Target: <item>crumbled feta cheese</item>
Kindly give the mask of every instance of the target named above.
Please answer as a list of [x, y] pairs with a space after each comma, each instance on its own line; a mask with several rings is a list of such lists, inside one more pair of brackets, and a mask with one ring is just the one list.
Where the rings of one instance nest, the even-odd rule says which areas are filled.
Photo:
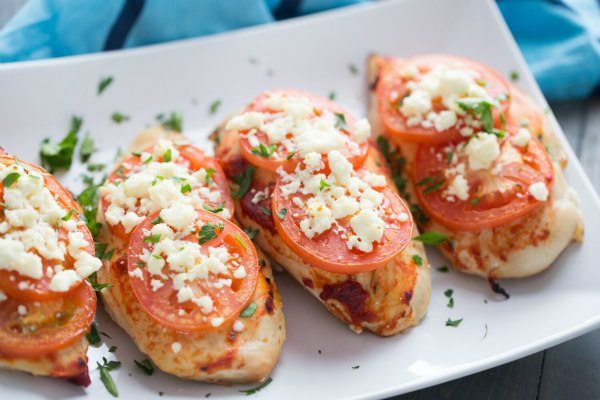
[[469, 196], [469, 186], [467, 181], [463, 175], [458, 174], [453, 178], [448, 187], [448, 194], [452, 196], [456, 196], [458, 198], [463, 201], [467, 200]]
[[547, 186], [542, 182], [538, 182], [531, 184], [528, 189], [532, 197], [539, 201], [545, 201], [548, 199], [549, 193]]
[[529, 142], [531, 138], [531, 134], [529, 130], [525, 128], [520, 128], [514, 138], [514, 142], [517, 146], [522, 147], [526, 147]]
[[495, 159], [500, 155], [500, 149], [496, 135], [481, 132], [469, 141], [465, 148], [465, 151], [469, 159], [469, 168], [472, 170], [478, 170], [490, 168]]
[[220, 317], [215, 317], [211, 319], [211, 324], [213, 327], [217, 327], [221, 325], [224, 321], [224, 319]]
[[178, 342], [174, 342], [171, 344], [171, 348], [172, 352], [176, 354], [180, 352], [182, 348], [182, 345]]
[[238, 332], [238, 333], [243, 331], [245, 327], [244, 328], [244, 324], [239, 320], [236, 320], [233, 325], [232, 327], [234, 332]]

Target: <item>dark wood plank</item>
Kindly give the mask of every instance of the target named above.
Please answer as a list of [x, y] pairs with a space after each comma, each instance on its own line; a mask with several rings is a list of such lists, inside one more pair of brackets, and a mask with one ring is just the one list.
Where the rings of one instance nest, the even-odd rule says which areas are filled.
[[452, 381], [436, 386], [393, 398], [393, 400], [449, 399], [508, 400], [527, 400], [534, 399], [537, 393], [541, 367], [543, 359], [543, 353], [537, 353], [526, 358], [463, 378]]

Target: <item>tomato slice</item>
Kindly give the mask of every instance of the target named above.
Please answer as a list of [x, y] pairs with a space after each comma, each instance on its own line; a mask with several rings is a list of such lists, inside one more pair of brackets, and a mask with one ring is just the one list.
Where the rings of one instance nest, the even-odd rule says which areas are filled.
[[[160, 243], [156, 244], [147, 241], [147, 232], [154, 228], [152, 222], [158, 214], [151, 215], [136, 228], [131, 237], [128, 255], [128, 270], [133, 291], [138, 300], [147, 313], [161, 324], [180, 331], [200, 331], [214, 328], [222, 323], [234, 319], [249, 302], [256, 286], [259, 268], [257, 253], [251, 241], [243, 231], [231, 222], [207, 211], [198, 210], [194, 232], [183, 235], [179, 240], [196, 245], [202, 255], [200, 259], [195, 259], [194, 269], [203, 263], [205, 257], [210, 254], [210, 248], [219, 248], [228, 250], [230, 259], [224, 263], [226, 267], [226, 272], [209, 272], [205, 278], [197, 278], [186, 281], [196, 299], [206, 297], [210, 298], [212, 308], [202, 310], [200, 304], [190, 300], [180, 301], [173, 276], [184, 271], [180, 266], [172, 267], [168, 257], [161, 271], [163, 278], [155, 274], [151, 274], [147, 262], [142, 260], [145, 251], [150, 252], [149, 258], [160, 255], [153, 252]], [[159, 280], [163, 283], [158, 289], [153, 288], [152, 280]], [[242, 266], [246, 274], [235, 275], [234, 271]], [[219, 284], [224, 279], [231, 279], [231, 285]], [[206, 226], [213, 233], [207, 236]], [[188, 276], [195, 273], [187, 268]]]
[[[40, 279], [33, 279], [21, 275], [15, 271], [0, 269], [0, 289], [12, 298], [23, 301], [46, 301], [63, 297], [67, 292], [59, 292], [50, 290], [50, 283], [53, 278], [45, 273]], [[95, 254], [94, 241], [90, 232], [80, 218], [81, 208], [73, 199], [68, 191], [59, 183], [57, 179], [41, 168], [25, 162], [18, 161], [27, 170], [38, 172], [44, 176], [44, 184], [49, 190], [63, 209], [66, 215], [74, 209], [69, 218], [78, 223], [77, 231], [81, 232], [89, 245], [84, 249], [92, 256]], [[48, 267], [53, 268], [57, 265], [61, 265], [64, 270], [73, 269], [75, 261], [66, 251], [64, 260], [42, 258], [43, 272], [47, 271]], [[68, 232], [65, 228], [57, 227], [56, 229], [59, 235], [59, 242], [68, 248]], [[0, 162], [8, 166], [15, 163], [15, 158], [7, 155], [0, 155]], [[68, 291], [73, 291], [81, 284], [82, 280], [72, 285]], [[0, 182], [0, 198], [4, 199], [4, 188]], [[0, 208], [0, 220], [4, 220], [4, 209]]]
[[454, 152], [452, 157], [457, 157], [457, 163], [450, 165], [447, 160], [448, 145], [420, 145], [417, 150], [414, 163], [414, 181], [417, 182], [416, 189], [418, 199], [425, 212], [439, 223], [453, 230], [478, 230], [500, 226], [527, 215], [544, 204], [531, 196], [528, 192], [529, 185], [538, 182], [543, 182], [549, 190], [553, 181], [553, 168], [551, 160], [541, 143], [532, 137], [526, 147], [517, 146], [512, 134], [500, 144], [500, 154], [494, 163], [492, 168], [474, 171], [466, 168], [464, 176], [469, 186], [468, 198], [464, 200], [454, 197], [452, 202], [448, 200], [447, 190], [449, 183], [445, 175], [446, 170], [459, 164], [469, 165], [465, 153]]
[[[433, 127], [424, 127], [420, 125], [409, 126], [407, 119], [398, 106], [402, 100], [410, 91], [407, 84], [412, 78], [404, 76], [403, 71], [409, 68], [416, 68], [419, 72], [419, 76], [425, 74], [437, 66], [444, 65], [455, 68], [466, 69], [474, 72], [478, 80], [484, 85], [489, 96], [494, 99], [500, 98], [500, 109], [506, 116], [510, 106], [510, 85], [505, 79], [492, 69], [477, 62], [453, 56], [443, 55], [427, 55], [409, 59], [404, 62], [390, 64], [389, 68], [384, 68], [377, 85], [376, 90], [378, 113], [386, 130], [402, 139], [410, 142], [435, 144], [463, 139], [457, 124], [445, 130], [438, 131]], [[501, 114], [495, 106], [492, 111], [494, 127], [501, 128]], [[436, 111], [442, 111], [446, 107], [433, 99], [433, 106]]]
[[11, 357], [36, 357], [62, 349], [76, 342], [87, 332], [93, 320], [96, 308], [96, 296], [94, 291], [86, 281], [70, 293], [58, 299], [42, 302], [25, 302], [10, 298], [0, 303], [0, 354]]
[[[372, 252], [365, 252], [355, 249], [349, 249], [346, 240], [332, 228], [312, 238], [308, 238], [300, 228], [301, 221], [305, 218], [306, 210], [295, 202], [293, 198], [300, 198], [304, 204], [310, 196], [297, 193], [286, 197], [282, 193], [281, 177], [277, 182], [272, 199], [272, 211], [277, 231], [285, 242], [289, 246], [305, 261], [316, 268], [335, 273], [346, 274], [352, 274], [372, 270], [384, 265], [404, 249], [409, 243], [412, 237], [413, 223], [409, 209], [402, 199], [391, 189], [387, 187], [380, 189], [384, 196], [384, 200], [381, 207], [385, 212], [383, 219], [386, 225], [383, 236], [380, 242], [374, 242]], [[351, 216], [336, 220], [340, 227], [346, 231], [351, 230], [350, 225]], [[401, 221], [393, 216], [405, 215], [405, 220]], [[281, 213], [283, 209], [287, 210], [281, 219]]]
[[[344, 115], [344, 122], [338, 121], [337, 126], [340, 131], [345, 137], [344, 147], [340, 150], [347, 159], [357, 167], [362, 164], [367, 154], [367, 142], [358, 145], [353, 137], [353, 130], [357, 121], [355, 117], [337, 104], [324, 98], [306, 92], [294, 90], [278, 90], [259, 95], [245, 110], [245, 112], [259, 112], [273, 115], [273, 119], [278, 119], [277, 115], [281, 112], [270, 108], [267, 101], [272, 94], [277, 94], [292, 97], [300, 97], [308, 99], [314, 105], [314, 116], [308, 119], [315, 119], [327, 112], [333, 120], [340, 119], [339, 115]], [[266, 150], [272, 145], [269, 141], [267, 134], [259, 130], [254, 134], [259, 144], [251, 144], [248, 135], [249, 130], [240, 131], [242, 135], [240, 142], [243, 155], [250, 163], [260, 168], [264, 168], [271, 171], [275, 171], [280, 167], [291, 171], [301, 158], [296, 154], [299, 148], [288, 149], [280, 143], [274, 144], [275, 148], [271, 155], [263, 154], [259, 151], [261, 143]], [[287, 133], [286, 138], [292, 137], [291, 133]]]
[[[205, 155], [203, 151], [196, 147], [191, 145], [180, 145], [176, 147], [181, 156], [174, 162], [184, 167], [193, 172], [200, 170], [202, 168], [213, 171], [209, 178], [209, 182], [201, 183], [190, 188], [186, 193], [191, 193], [199, 188], [206, 187], [212, 190], [217, 190], [220, 195], [220, 201], [211, 201], [202, 191], [198, 192], [199, 196], [203, 199], [205, 208], [211, 210], [223, 209], [228, 211], [230, 216], [233, 216], [234, 203], [230, 193], [226, 177], [218, 162], [213, 158]], [[146, 165], [141, 159], [139, 155], [130, 154], [115, 168], [108, 178], [108, 183], [113, 183], [122, 181], [133, 174], [144, 171]], [[120, 222], [115, 225], [107, 224], [112, 234], [127, 242], [131, 236], [131, 231], [127, 232], [123, 224]], [[108, 199], [108, 195], [105, 195], [100, 198], [101, 208], [105, 216], [112, 202]], [[153, 154], [155, 145], [145, 150], [149, 153]], [[180, 184], [182, 193], [184, 183], [174, 181]], [[138, 215], [143, 216], [148, 215], [143, 213], [137, 212]], [[138, 198], [136, 206], [140, 204], [140, 200]], [[164, 159], [156, 160], [157, 161], [164, 161]]]

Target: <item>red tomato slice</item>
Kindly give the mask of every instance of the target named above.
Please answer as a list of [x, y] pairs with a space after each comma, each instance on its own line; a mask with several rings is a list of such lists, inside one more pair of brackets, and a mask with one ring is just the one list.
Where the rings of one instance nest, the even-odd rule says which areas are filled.
[[[341, 132], [347, 137], [347, 144], [341, 151], [344, 156], [357, 167], [361, 165], [366, 157], [367, 153], [367, 142], [357, 146], [353, 138], [352, 129], [357, 121], [355, 117], [337, 104], [324, 98], [306, 92], [294, 90], [278, 90], [261, 94], [245, 109], [245, 113], [251, 111], [274, 114], [278, 112], [271, 109], [265, 103], [271, 93], [275, 93], [295, 97], [304, 97], [310, 100], [314, 106], [316, 114], [320, 116], [323, 112], [328, 111], [335, 114], [335, 113], [344, 115], [345, 123], [345, 127], [341, 128]], [[241, 141], [240, 139], [242, 153], [247, 160], [252, 164], [260, 168], [264, 168], [271, 171], [276, 171], [279, 167], [283, 167], [287, 170], [291, 171], [301, 158], [293, 154], [297, 151], [289, 151], [279, 144], [276, 149], [268, 158], [256, 153], [256, 148], [251, 145], [249, 140], [246, 135], [247, 131], [242, 131]], [[265, 132], [260, 131], [256, 133], [257, 139], [267, 148], [271, 145]], [[358, 147], [358, 150], [353, 150], [353, 147]]]
[[[402, 139], [410, 142], [425, 143], [442, 143], [462, 139], [459, 129], [455, 126], [443, 131], [437, 131], [434, 127], [425, 128], [420, 125], [408, 126], [407, 119], [398, 107], [399, 102], [410, 92], [407, 86], [409, 80], [401, 76], [402, 69], [411, 66], [416, 66], [422, 75], [437, 66], [444, 65], [471, 70], [477, 74], [479, 80], [488, 85], [486, 89], [491, 98], [497, 98], [503, 95], [504, 100], [500, 101], [500, 107], [503, 114], [507, 115], [510, 105], [510, 85], [505, 79], [492, 69], [477, 62], [453, 56], [443, 55], [427, 55], [409, 59], [402, 63], [396, 63], [391, 67], [385, 69], [381, 75], [376, 88], [376, 92], [379, 116], [386, 130]], [[501, 128], [501, 115], [498, 109], [494, 107], [493, 111], [494, 127]], [[443, 109], [441, 104], [437, 104], [434, 100], [434, 106], [438, 112]]]
[[[42, 302], [25, 302], [10, 298], [2, 302], [0, 308], [0, 355], [30, 358], [36, 357], [62, 349], [76, 342], [87, 332], [93, 320], [96, 308], [96, 294], [87, 282], [80, 285], [70, 293], [58, 299]], [[26, 312], [23, 316], [19, 312], [21, 306], [25, 307]]]
[[[147, 313], [160, 323], [171, 328], [182, 331], [200, 331], [214, 328], [211, 324], [212, 318], [222, 318], [224, 322], [234, 319], [248, 303], [256, 287], [259, 268], [257, 253], [251, 241], [243, 231], [231, 222], [207, 211], [198, 210], [196, 225], [205, 226], [211, 223], [216, 237], [200, 244], [200, 252], [204, 255], [209, 254], [209, 247], [226, 246], [236, 265], [227, 262], [228, 274], [209, 273], [207, 279], [196, 279], [188, 283], [196, 297], [209, 296], [213, 304], [213, 310], [205, 314], [193, 301], [178, 302], [177, 291], [174, 287], [172, 278], [163, 279], [164, 285], [154, 292], [150, 281], [157, 277], [150, 274], [140, 256], [145, 249], [151, 252], [155, 245], [144, 240], [147, 236], [144, 232], [152, 229], [152, 222], [158, 214], [151, 215], [136, 228], [131, 237], [128, 255], [128, 269], [133, 290], [138, 300]], [[201, 228], [196, 227], [196, 231], [180, 239], [194, 243], [199, 243]], [[239, 265], [244, 267], [246, 275], [240, 278], [235, 278], [232, 273]], [[231, 286], [214, 286], [221, 278], [232, 279]], [[165, 275], [170, 276], [174, 274], [166, 263], [162, 270]], [[142, 275], [141, 279], [133, 272], [140, 268]], [[180, 310], [184, 310], [184, 315], [180, 315]]]
[[[535, 138], [531, 138], [528, 145], [524, 148], [515, 145], [510, 136], [501, 143], [501, 153], [496, 162], [509, 152], [518, 152], [522, 157], [522, 162], [515, 161], [507, 162], [494, 174], [494, 168], [474, 171], [468, 169], [464, 176], [469, 185], [469, 198], [463, 201], [455, 197], [453, 202], [447, 200], [444, 194], [448, 186], [444, 173], [450, 165], [447, 161], [445, 149], [447, 145], [420, 145], [417, 150], [414, 163], [414, 179], [417, 183], [416, 190], [419, 201], [426, 213], [442, 225], [455, 230], [479, 230], [504, 225], [528, 214], [544, 204], [528, 194], [528, 189], [531, 184], [538, 182], [544, 182], [550, 191], [553, 180], [553, 167], [549, 157], [544, 148]], [[461, 162], [468, 166], [467, 157], [463, 153], [454, 155]], [[442, 182], [444, 184], [431, 191], [436, 182]], [[498, 190], [501, 186], [504, 190]]]
[[[383, 188], [384, 202], [381, 208], [385, 210], [386, 214], [383, 218], [386, 224], [384, 235], [381, 241], [373, 243], [373, 250], [367, 253], [356, 249], [348, 249], [346, 240], [337, 233], [330, 229], [310, 239], [303, 232], [300, 227], [300, 223], [304, 219], [306, 211], [293, 202], [293, 197], [298, 197], [305, 203], [309, 196], [298, 193], [285, 198], [281, 191], [282, 183], [278, 179], [272, 199], [272, 211], [277, 231], [285, 242], [289, 246], [305, 261], [314, 267], [335, 273], [346, 274], [352, 274], [372, 270], [384, 265], [404, 249], [409, 243], [412, 237], [413, 225], [411, 214], [406, 204], [393, 190], [388, 187]], [[350, 231], [350, 216], [338, 221], [339, 225]], [[408, 216], [408, 220], [400, 222], [392, 217], [403, 213]], [[282, 209], [288, 210], [281, 219]]]
[[[205, 207], [212, 209], [217, 209], [222, 206], [225, 209], [233, 216], [234, 203], [230, 193], [226, 177], [221, 167], [215, 159], [204, 154], [203, 150], [191, 145], [182, 145], [177, 147], [181, 155], [176, 162], [192, 171], [197, 171], [202, 168], [215, 170], [211, 177], [221, 195], [221, 202], [217, 203], [212, 202], [205, 199]], [[115, 168], [108, 178], [108, 182], [113, 183], [116, 181], [125, 179], [134, 173], [140, 172], [144, 166], [139, 156], [130, 154]], [[125, 241], [129, 240], [132, 231], [128, 233], [120, 222], [116, 225], [107, 224], [112, 234], [113, 234]], [[100, 200], [102, 211], [105, 214], [111, 203], [104, 195]], [[145, 150], [152, 154], [154, 146]]]
[[[9, 297], [23, 301], [47, 301], [65, 296], [66, 292], [56, 292], [49, 289], [51, 278], [45, 274], [39, 279], [32, 279], [21, 275], [16, 271], [0, 270], [0, 287]], [[59, 183], [57, 179], [41, 168], [25, 162], [19, 161], [26, 168], [44, 174], [44, 182], [46, 186], [65, 210], [65, 215], [74, 210], [70, 218], [75, 221], [80, 222], [79, 214], [82, 209], [73, 199], [68, 191]], [[42, 258], [43, 270], [46, 271], [48, 267], [53, 267], [58, 264], [62, 265], [63, 269], [73, 269], [75, 260], [65, 253], [65, 260], [54, 260]], [[94, 241], [90, 232], [85, 225], [81, 224], [77, 227], [89, 244], [86, 249], [89, 254], [95, 255]], [[61, 242], [68, 247], [68, 232], [63, 228], [56, 228]], [[5, 155], [0, 155], [0, 162], [6, 165], [11, 165], [15, 162], [15, 158]], [[0, 193], [2, 200], [4, 195], [4, 189], [0, 182]], [[4, 220], [4, 209], [0, 208], [0, 220]], [[82, 281], [72, 285], [69, 291], [76, 289]]]

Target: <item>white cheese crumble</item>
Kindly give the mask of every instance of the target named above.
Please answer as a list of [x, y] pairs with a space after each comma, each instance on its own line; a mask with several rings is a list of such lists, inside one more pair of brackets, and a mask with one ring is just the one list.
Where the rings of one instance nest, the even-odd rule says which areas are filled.
[[[283, 157], [283, 152], [297, 152], [303, 157], [312, 152], [321, 153], [326, 153], [333, 150], [341, 150], [345, 147], [349, 148], [352, 154], [358, 154], [360, 150], [358, 145], [364, 143], [369, 138], [371, 131], [370, 123], [365, 119], [358, 120], [353, 126], [346, 127], [340, 126], [339, 117], [328, 109], [318, 109], [308, 98], [298, 95], [291, 95], [275, 93], [269, 93], [264, 101], [264, 105], [274, 112], [264, 112], [248, 111], [240, 115], [235, 116], [228, 121], [226, 129], [241, 131], [249, 131], [246, 135], [251, 145], [257, 147], [259, 143], [255, 135], [257, 130], [264, 133], [268, 141], [267, 145], [277, 145], [273, 156]], [[342, 128], [350, 130], [351, 136], [342, 132]]]
[[533, 198], [539, 201], [545, 201], [548, 199], [549, 193], [547, 186], [542, 182], [537, 182], [532, 184], [531, 184], [528, 189], [529, 192]]
[[233, 327], [233, 331], [238, 333], [243, 331], [245, 327], [243, 323], [239, 320], [236, 320], [233, 324], [232, 329]]
[[171, 344], [171, 348], [172, 352], [176, 354], [180, 352], [182, 348], [182, 345], [178, 342], [174, 342]]
[[469, 162], [469, 168], [472, 170], [488, 169], [500, 154], [500, 149], [496, 135], [483, 132], [479, 132], [476, 136], [469, 140], [465, 148], [465, 151], [468, 156]]
[[[4, 187], [4, 213], [6, 220], [2, 222], [0, 237], [0, 269], [16, 272], [23, 277], [38, 280], [45, 276], [51, 278], [49, 286], [50, 291], [65, 292], [75, 284], [101, 268], [101, 262], [86, 251], [90, 244], [84, 238], [82, 233], [77, 231], [78, 225], [73, 219], [62, 220], [71, 210], [64, 208], [45, 185], [44, 176], [38, 172], [27, 169], [21, 164], [16, 162], [8, 167], [0, 163], [0, 182], [10, 174], [18, 174], [10, 186]], [[54, 260], [59, 263], [64, 262], [68, 255], [74, 262], [74, 270], [62, 270], [62, 265], [56, 273], [44, 271], [43, 260]], [[34, 285], [24, 281], [19, 286], [22, 290]]]
[[469, 196], [469, 186], [467, 181], [463, 175], [458, 174], [453, 178], [448, 187], [447, 191], [449, 196], [455, 196], [463, 201], [467, 200]]
[[[113, 182], [109, 182], [100, 188], [100, 196], [110, 204], [104, 214], [106, 222], [113, 226], [121, 223], [126, 233], [131, 232], [147, 215], [160, 211], [161, 218], [171, 220], [170, 226], [184, 224], [186, 219], [191, 215], [194, 209], [202, 209], [205, 204], [218, 204], [223, 200], [217, 183], [210, 177], [213, 172], [201, 167], [198, 171], [191, 170], [186, 161], [180, 156], [180, 152], [172, 141], [160, 140], [151, 153], [144, 152], [139, 158], [149, 161], [136, 164], [121, 172], [123, 177]], [[229, 211], [224, 209], [217, 214], [226, 218], [230, 217]], [[165, 159], [165, 154], [170, 154], [170, 158]]]
[[[433, 128], [440, 133], [455, 126], [459, 127], [461, 135], [469, 137], [472, 133], [472, 127], [478, 128], [480, 122], [473, 120], [472, 116], [467, 116], [465, 111], [459, 107], [457, 101], [465, 99], [491, 102], [497, 104], [488, 94], [486, 90], [478, 83], [475, 72], [467, 69], [451, 68], [445, 65], [439, 65], [419, 77], [417, 68], [413, 67], [409, 74], [401, 72], [402, 77], [409, 80], [406, 85], [409, 91], [408, 95], [401, 100], [400, 111], [407, 119], [407, 126], [421, 126], [425, 128]], [[439, 104], [444, 108], [440, 110], [433, 104]]]
[[514, 137], [514, 142], [517, 146], [522, 147], [523, 147], [527, 146], [531, 138], [531, 134], [529, 130], [525, 128], [520, 128], [517, 133]]
[[[351, 163], [336, 149], [327, 153], [327, 162], [331, 171], [328, 176], [321, 172], [325, 165], [320, 154], [310, 153], [305, 157], [304, 162], [298, 165], [293, 173], [289, 174], [282, 169], [277, 170], [281, 177], [280, 191], [284, 197], [294, 196], [291, 202], [303, 210], [304, 216], [300, 222], [300, 228], [307, 238], [312, 238], [331, 229], [345, 239], [348, 249], [355, 248], [364, 252], [373, 252], [373, 243], [381, 241], [386, 224], [382, 217], [387, 213], [384, 206], [384, 195], [373, 188], [385, 186], [387, 182], [384, 176], [369, 172], [359, 175], [355, 172]], [[341, 220], [350, 216], [349, 223], [345, 228], [340, 224]], [[295, 202], [299, 195], [309, 197], [304, 201]]]

